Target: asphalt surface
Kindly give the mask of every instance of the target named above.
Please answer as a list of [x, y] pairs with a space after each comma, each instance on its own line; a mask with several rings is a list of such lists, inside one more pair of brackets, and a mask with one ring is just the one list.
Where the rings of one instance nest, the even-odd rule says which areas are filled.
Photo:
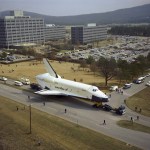
[[[27, 105], [33, 105], [31, 106], [40, 110], [48, 113], [62, 118], [80, 125], [91, 129], [109, 136], [120, 140], [143, 149], [148, 150], [150, 147], [150, 134], [142, 132], [130, 130], [128, 129], [122, 128], [116, 125], [117, 120], [126, 119], [130, 120], [131, 117], [137, 122], [150, 127], [150, 117], [146, 117], [138, 114], [137, 113], [132, 111], [126, 107], [126, 114], [122, 116], [118, 116], [118, 115], [112, 112], [108, 112], [98, 109], [92, 107], [92, 103], [88, 102], [84, 102], [80, 100], [73, 98], [69, 97], [65, 97], [45, 96], [36, 95], [33, 93], [29, 92], [20, 90], [6, 85], [1, 83], [3, 83], [1, 80], [0, 82], [0, 95], [11, 99], [24, 104]], [[145, 88], [145, 83], [150, 80], [150, 77], [147, 77], [144, 83], [140, 84], [133, 84], [131, 88], [124, 91], [123, 95], [119, 93], [115, 92], [111, 92], [111, 99], [109, 103], [112, 107], [117, 107], [121, 105], [125, 105], [124, 103], [124, 99], [125, 99], [141, 90]], [[8, 80], [7, 83], [13, 84], [13, 80]], [[138, 120], [136, 120], [137, 114], [140, 118], [138, 122]], [[106, 121], [106, 125], [103, 125], [104, 120]], [[24, 88], [28, 88], [28, 86], [24, 86]], [[45, 102], [45, 106], [44, 107], [43, 102]], [[65, 109], [67, 109], [67, 111], [65, 114]], [[30, 99], [28, 99], [28, 96], [30, 96]]]

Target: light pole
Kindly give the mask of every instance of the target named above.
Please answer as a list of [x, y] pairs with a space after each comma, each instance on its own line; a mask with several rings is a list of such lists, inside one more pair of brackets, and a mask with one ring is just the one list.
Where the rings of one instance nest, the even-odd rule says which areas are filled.
[[29, 110], [30, 122], [30, 129], [29, 134], [33, 133], [31, 131], [31, 103], [29, 106]]

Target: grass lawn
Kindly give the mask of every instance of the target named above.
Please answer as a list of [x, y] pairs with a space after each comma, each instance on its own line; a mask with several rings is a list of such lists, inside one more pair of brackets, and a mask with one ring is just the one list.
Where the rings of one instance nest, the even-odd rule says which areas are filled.
[[145, 126], [137, 123], [135, 122], [132, 123], [131, 121], [127, 120], [121, 120], [117, 122], [118, 125], [122, 127], [134, 130], [143, 132], [150, 133], [150, 127]]
[[[32, 150], [36, 149], [43, 150], [75, 150], [79, 149], [84, 150], [99, 150], [103, 149], [108, 150], [125, 150], [127, 149], [132, 150], [139, 149], [135, 147], [119, 141], [104, 135], [85, 128], [56, 117], [37, 110], [32, 108], [32, 134], [28, 134], [29, 132], [29, 108], [26, 106], [24, 110], [24, 105], [15, 102], [3, 97], [0, 97], [0, 136], [0, 149], [4, 149], [25, 150]], [[38, 141], [40, 141], [42, 145], [38, 146]], [[20, 109], [17, 111], [16, 106]]]
[[142, 109], [141, 114], [146, 116], [150, 117], [150, 88], [148, 87], [138, 93], [134, 95], [126, 100], [126, 105], [131, 109], [134, 111], [135, 111], [135, 107], [137, 107], [137, 111], [136, 112], [140, 113], [140, 108]]
[[[83, 83], [99, 85], [99, 84], [104, 85], [104, 78], [99, 75], [94, 75], [94, 73], [92, 72], [87, 68], [83, 70], [81, 67], [79, 70], [79, 64], [74, 63], [64, 62], [59, 63], [58, 61], [51, 61], [50, 63], [58, 74], [66, 79], [72, 80], [76, 79], [76, 81], [80, 82], [81, 79]], [[9, 77], [13, 79], [18, 80], [23, 77], [28, 78], [32, 81], [30, 82], [36, 82], [35, 76], [47, 72], [44, 66], [43, 61], [42, 62], [36, 61], [30, 61], [26, 62], [22, 62], [8, 65], [4, 65], [4, 64], [0, 66], [0, 76], [4, 76]], [[115, 82], [116, 84], [116, 80], [111, 80], [110, 83]], [[11, 71], [14, 70], [13, 72]], [[4, 73], [1, 72], [3, 71]]]

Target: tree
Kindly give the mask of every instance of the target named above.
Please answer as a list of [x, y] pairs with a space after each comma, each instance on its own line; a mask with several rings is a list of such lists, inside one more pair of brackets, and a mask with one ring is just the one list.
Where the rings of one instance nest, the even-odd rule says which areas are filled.
[[105, 78], [105, 86], [107, 86], [108, 81], [112, 79], [116, 74], [116, 70], [117, 66], [115, 59], [110, 58], [112, 59], [107, 59], [103, 57], [100, 57], [99, 61], [98, 62], [98, 67], [100, 70], [102, 74]]
[[2, 52], [1, 56], [2, 58], [6, 58], [7, 57], [7, 53], [6, 52]]
[[138, 76], [140, 73], [138, 64], [135, 62], [134, 62], [130, 64], [129, 67], [129, 73], [131, 77], [132, 80], [133, 78]]
[[116, 35], [123, 35], [138, 36], [145, 36], [149, 37], [150, 35], [150, 25], [135, 26], [128, 26], [122, 25], [124, 26], [115, 26], [111, 28], [108, 32], [109, 33]]
[[150, 52], [149, 52], [146, 58], [146, 67], [149, 68], [150, 64]]
[[84, 67], [85, 69], [87, 65], [85, 60], [81, 60], [80, 63], [80, 67], [83, 68], [84, 71]]
[[124, 75], [123, 77], [123, 72], [119, 67], [117, 70], [117, 77], [119, 80], [119, 84], [121, 84], [121, 80], [122, 82]]
[[146, 59], [143, 55], [139, 55], [136, 60], [137, 60], [138, 68], [141, 74], [145, 74], [144, 73], [147, 67]]
[[86, 61], [86, 63], [91, 65], [91, 64], [95, 62], [94, 58], [91, 56], [90, 55]]
[[147, 61], [149, 61], [150, 63], [150, 51], [147, 56]]
[[119, 68], [122, 70], [127, 70], [128, 69], [128, 65], [129, 65], [127, 61], [125, 60], [119, 59], [117, 62], [118, 69]]
[[48, 57], [50, 59], [55, 59], [56, 53], [57, 52], [53, 51], [50, 53], [45, 54], [47, 58]]
[[119, 79], [121, 84], [121, 80], [129, 80], [130, 79], [130, 75], [129, 68], [130, 64], [125, 60], [123, 60], [119, 59], [117, 62], [118, 69], [117, 70], [117, 76]]
[[97, 69], [97, 66], [95, 62], [94, 62], [90, 65], [90, 69], [93, 73], [94, 71], [94, 76]]

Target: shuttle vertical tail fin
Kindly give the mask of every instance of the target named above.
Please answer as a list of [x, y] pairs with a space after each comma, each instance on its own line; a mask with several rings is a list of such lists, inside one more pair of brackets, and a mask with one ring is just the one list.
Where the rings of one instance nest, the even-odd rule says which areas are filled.
[[45, 67], [48, 73], [52, 76], [56, 78], [60, 78], [59, 77], [55, 71], [50, 64], [46, 58], [43, 58], [43, 61], [45, 65]]

